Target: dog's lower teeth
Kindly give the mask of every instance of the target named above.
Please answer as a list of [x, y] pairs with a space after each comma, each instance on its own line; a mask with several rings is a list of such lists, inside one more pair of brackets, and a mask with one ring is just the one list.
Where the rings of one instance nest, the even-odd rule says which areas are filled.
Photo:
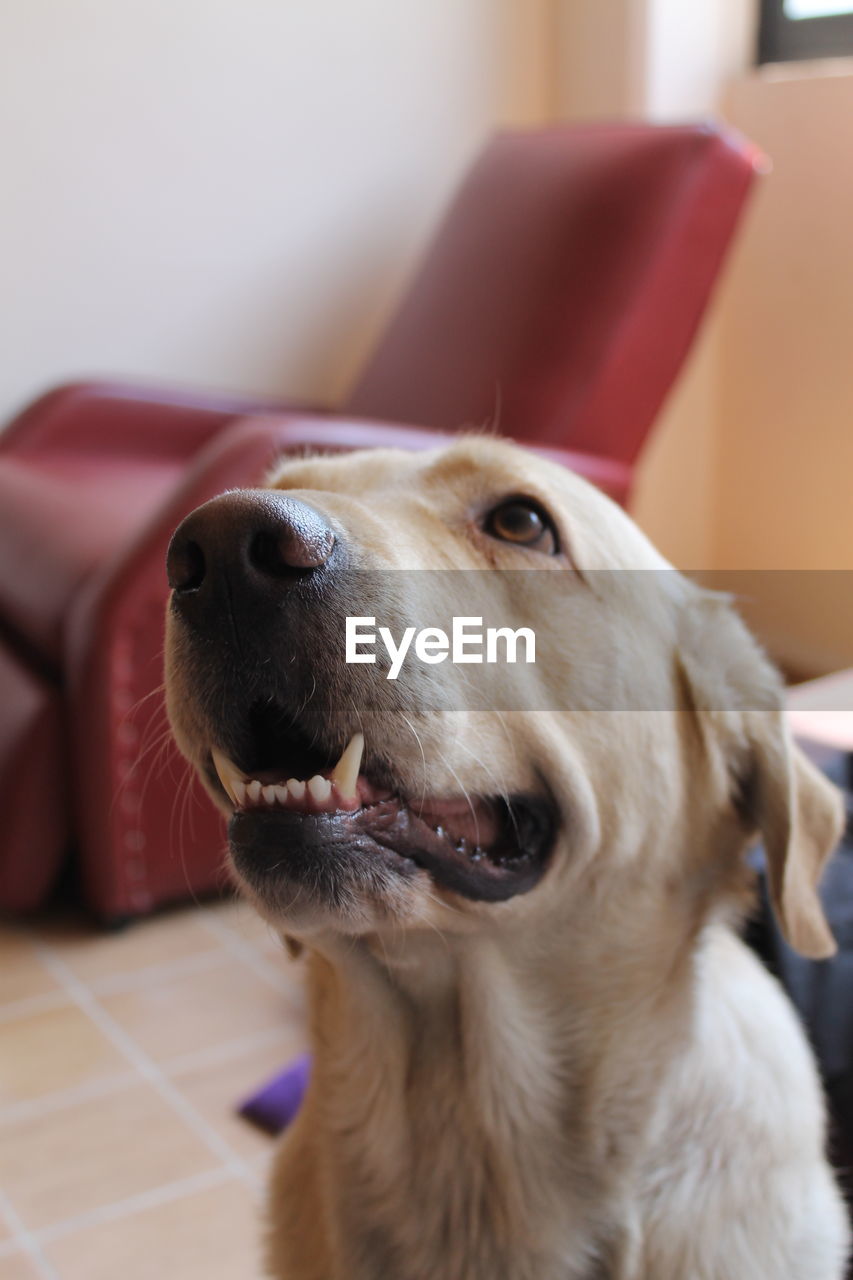
[[308, 781], [308, 789], [312, 799], [319, 803], [323, 803], [328, 800], [331, 793], [331, 784], [329, 780], [320, 775], [316, 775]]

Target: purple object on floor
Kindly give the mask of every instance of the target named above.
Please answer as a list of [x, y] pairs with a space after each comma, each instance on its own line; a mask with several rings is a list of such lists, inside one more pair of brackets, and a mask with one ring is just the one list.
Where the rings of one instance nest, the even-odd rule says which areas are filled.
[[239, 1106], [239, 1114], [272, 1135], [280, 1134], [293, 1120], [300, 1106], [308, 1084], [311, 1062], [311, 1054], [304, 1054], [295, 1060], [282, 1072], [269, 1081], [257, 1092]]

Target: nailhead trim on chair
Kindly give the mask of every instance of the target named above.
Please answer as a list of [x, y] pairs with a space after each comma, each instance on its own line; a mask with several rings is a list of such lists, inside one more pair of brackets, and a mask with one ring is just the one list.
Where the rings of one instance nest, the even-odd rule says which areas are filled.
[[[115, 869], [122, 882], [121, 894], [132, 912], [145, 912], [151, 908], [153, 897], [149, 881], [149, 867], [145, 847], [145, 833], [140, 829], [139, 818], [143, 804], [139, 733], [132, 719], [141, 698], [147, 690], [140, 692], [134, 677], [140, 674], [134, 658], [138, 635], [146, 629], [144, 614], [153, 608], [150, 600], [127, 626], [116, 642], [112, 666], [110, 730], [113, 739], [110, 757], [114, 762], [116, 783], [112, 800], [111, 826], [113, 830], [114, 848], [123, 852]], [[158, 600], [157, 607], [162, 613], [162, 603]]]

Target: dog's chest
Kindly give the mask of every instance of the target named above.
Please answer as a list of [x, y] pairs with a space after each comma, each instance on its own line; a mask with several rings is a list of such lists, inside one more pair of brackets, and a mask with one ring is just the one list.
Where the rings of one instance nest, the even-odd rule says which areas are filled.
[[[425, 1068], [412, 1076], [407, 1108], [406, 1160], [394, 1172], [378, 1170], [369, 1153], [388, 1149], [396, 1135], [383, 1133], [381, 1116], [374, 1131], [349, 1149], [350, 1173], [343, 1185], [356, 1190], [341, 1206], [347, 1237], [356, 1243], [361, 1270], [351, 1280], [374, 1280], [377, 1275], [393, 1275], [396, 1280], [421, 1280], [428, 1275], [463, 1280], [586, 1280], [599, 1275], [594, 1263], [593, 1229], [587, 1220], [579, 1172], [568, 1165], [564, 1149], [550, 1134], [526, 1131], [523, 1117], [497, 1106], [485, 1117], [481, 1103], [457, 1082], [441, 1082]], [[372, 1187], [367, 1213], [365, 1188]]]

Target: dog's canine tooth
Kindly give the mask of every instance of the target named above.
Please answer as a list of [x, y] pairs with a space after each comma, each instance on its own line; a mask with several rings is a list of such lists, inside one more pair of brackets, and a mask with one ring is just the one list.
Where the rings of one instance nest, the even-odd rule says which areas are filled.
[[311, 796], [317, 803], [323, 803], [328, 800], [331, 793], [331, 782], [319, 774], [312, 777], [308, 783], [308, 789]]
[[289, 778], [286, 784], [288, 794], [296, 801], [300, 801], [304, 799], [306, 788], [306, 783], [302, 780]]
[[262, 784], [257, 780], [251, 780], [246, 787], [246, 793], [249, 800], [254, 803], [258, 802], [260, 798], [262, 790]]
[[357, 784], [364, 746], [364, 738], [362, 733], [356, 733], [352, 737], [331, 774], [331, 781], [336, 787], [342, 798], [349, 799], [355, 798], [357, 794]]
[[246, 785], [241, 781], [235, 781], [233, 784], [234, 793], [233, 798], [237, 806], [244, 806], [246, 799]]
[[243, 787], [243, 780], [240, 773], [224, 753], [213, 747], [211, 751], [211, 757], [219, 779], [230, 798], [235, 804], [239, 802], [238, 787]]

